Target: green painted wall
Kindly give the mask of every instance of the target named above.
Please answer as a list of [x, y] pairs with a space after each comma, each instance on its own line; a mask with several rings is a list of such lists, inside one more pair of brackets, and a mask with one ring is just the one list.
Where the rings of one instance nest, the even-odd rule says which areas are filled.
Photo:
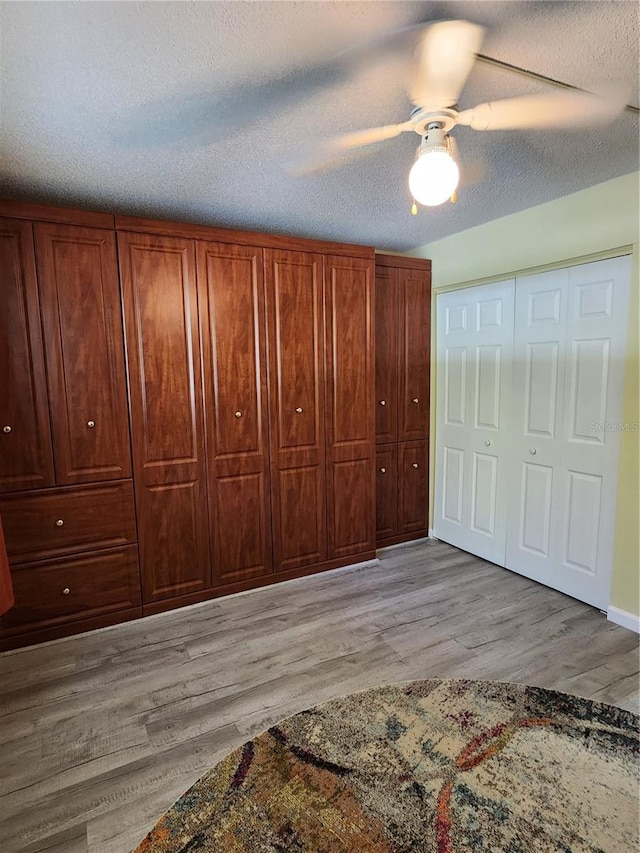
[[[416, 249], [408, 254], [433, 259], [433, 295], [439, 290], [504, 278], [528, 271], [561, 266], [616, 254], [615, 250], [623, 248], [633, 251], [633, 274], [623, 404], [623, 421], [639, 423], [639, 337], [640, 173], [634, 173], [488, 223]], [[636, 615], [640, 614], [640, 540], [639, 461], [640, 433], [623, 432], [621, 436], [616, 529], [611, 601], [612, 605]], [[432, 401], [435, 401], [435, 352], [432, 353]], [[431, 469], [433, 478], [435, 447], [431, 443]], [[434, 426], [434, 415], [432, 406], [432, 435]], [[457, 204], [465, 204], [463, 195]], [[437, 215], [437, 210], [425, 216]]]

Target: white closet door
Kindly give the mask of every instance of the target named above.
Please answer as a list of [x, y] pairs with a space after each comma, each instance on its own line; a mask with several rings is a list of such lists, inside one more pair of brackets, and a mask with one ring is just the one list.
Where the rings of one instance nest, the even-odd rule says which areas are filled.
[[513, 335], [514, 280], [510, 280], [437, 295], [437, 378], [436, 479], [434, 532], [436, 537], [501, 565], [505, 564], [507, 506], [507, 469], [508, 413], [511, 378]]
[[512, 390], [513, 412], [509, 492], [510, 496], [506, 567], [550, 585], [554, 567], [559, 559], [561, 494], [559, 486], [563, 415], [565, 362], [565, 344], [569, 272], [565, 269], [516, 279], [513, 383]]
[[516, 286], [514, 403], [520, 416], [515, 420], [513, 501], [511, 505], [506, 566], [602, 609], [609, 603], [616, 505], [618, 456], [630, 278], [630, 257], [623, 257], [519, 279]]

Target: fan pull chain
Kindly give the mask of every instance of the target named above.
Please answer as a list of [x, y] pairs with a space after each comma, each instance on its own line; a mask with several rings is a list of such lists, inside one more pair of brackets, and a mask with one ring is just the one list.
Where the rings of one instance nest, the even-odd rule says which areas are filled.
[[415, 198], [411, 207], [411, 214], [415, 216], [418, 212], [418, 208], [415, 200]]

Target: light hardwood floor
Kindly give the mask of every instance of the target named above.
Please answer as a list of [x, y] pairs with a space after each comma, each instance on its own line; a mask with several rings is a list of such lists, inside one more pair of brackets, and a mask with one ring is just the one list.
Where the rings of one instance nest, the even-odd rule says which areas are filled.
[[314, 704], [367, 687], [423, 677], [461, 677], [515, 681], [559, 689], [638, 710], [639, 641], [634, 633], [613, 625], [598, 611], [447, 545], [431, 541], [380, 552], [380, 563], [332, 572], [0, 656], [0, 849], [5, 853], [127, 853], [183, 791], [231, 749], [282, 718]]

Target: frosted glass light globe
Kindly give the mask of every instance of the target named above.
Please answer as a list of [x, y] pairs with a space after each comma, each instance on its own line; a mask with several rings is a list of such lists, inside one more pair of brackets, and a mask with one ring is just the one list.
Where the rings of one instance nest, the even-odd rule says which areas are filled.
[[459, 182], [459, 168], [447, 151], [426, 149], [419, 157], [413, 165], [409, 174], [409, 188], [416, 201], [426, 206], [435, 206], [441, 204], [451, 197]]

